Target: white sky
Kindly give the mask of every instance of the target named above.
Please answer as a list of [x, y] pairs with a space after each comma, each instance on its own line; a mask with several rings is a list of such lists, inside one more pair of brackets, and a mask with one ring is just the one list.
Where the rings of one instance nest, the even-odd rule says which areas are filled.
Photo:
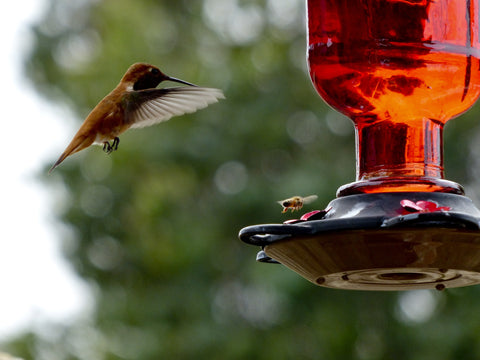
[[4, 114], [2, 118], [2, 138], [0, 142], [0, 162], [2, 169], [0, 182], [0, 342], [30, 326], [38, 327], [43, 321], [62, 322], [71, 321], [91, 307], [93, 303], [92, 296], [86, 284], [77, 278], [69, 265], [62, 257], [60, 247], [62, 225], [55, 220], [52, 209], [54, 197], [58, 197], [58, 191], [52, 195], [53, 189], [44, 187], [34, 179], [34, 174], [57, 157], [72, 134], [73, 118], [67, 111], [48, 104], [37, 95], [21, 73], [22, 59], [30, 43], [28, 26], [41, 15], [45, 0], [1, 1], [0, 10], [2, 17], [0, 28], [2, 36], [2, 55], [0, 59], [0, 67], [3, 71], [0, 90]]

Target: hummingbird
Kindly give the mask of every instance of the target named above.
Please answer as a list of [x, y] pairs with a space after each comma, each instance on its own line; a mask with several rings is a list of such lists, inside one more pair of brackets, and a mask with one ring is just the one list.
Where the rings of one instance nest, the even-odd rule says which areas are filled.
[[[70, 143], [49, 171], [50, 173], [69, 156], [92, 145], [98, 145], [103, 146], [103, 150], [108, 154], [118, 149], [119, 141], [119, 135], [131, 128], [140, 128], [166, 121], [172, 117], [194, 112], [218, 101], [225, 98], [223, 93], [220, 89], [203, 87], [166, 75], [155, 66], [144, 63], [135, 63], [129, 67], [119, 83], [112, 91], [99, 102], [86, 118]], [[170, 81], [180, 83], [188, 86], [166, 88], [156, 88], [162, 81]]]

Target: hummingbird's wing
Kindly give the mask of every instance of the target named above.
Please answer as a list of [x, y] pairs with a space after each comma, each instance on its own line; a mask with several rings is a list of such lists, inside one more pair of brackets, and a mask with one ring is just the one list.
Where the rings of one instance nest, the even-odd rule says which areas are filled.
[[172, 117], [194, 112], [220, 100], [224, 98], [223, 92], [220, 89], [191, 86], [193, 87], [181, 87], [157, 89], [148, 89], [131, 92], [128, 96], [126, 110], [126, 121], [131, 124], [131, 128], [139, 128], [153, 125], [168, 120]]

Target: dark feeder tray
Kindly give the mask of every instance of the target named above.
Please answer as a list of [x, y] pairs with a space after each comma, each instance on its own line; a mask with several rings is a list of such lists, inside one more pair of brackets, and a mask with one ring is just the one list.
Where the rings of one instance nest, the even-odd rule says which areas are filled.
[[[280, 263], [317, 285], [333, 288], [359, 290], [379, 290], [444, 289], [472, 285], [480, 283], [480, 212], [468, 197], [454, 194], [419, 192], [399, 192], [352, 195], [337, 198], [330, 202], [326, 211], [313, 212], [303, 220], [282, 224], [266, 224], [249, 226], [242, 229], [238, 235], [243, 242], [261, 247], [261, 251], [257, 254], [257, 261]], [[407, 205], [427, 201], [430, 206], [425, 209]]]

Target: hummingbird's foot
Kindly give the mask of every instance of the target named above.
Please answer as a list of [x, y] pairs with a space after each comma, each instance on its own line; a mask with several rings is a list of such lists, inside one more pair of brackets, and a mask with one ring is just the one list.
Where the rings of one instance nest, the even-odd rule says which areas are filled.
[[115, 137], [111, 145], [108, 141], [105, 141], [103, 147], [103, 151], [109, 154], [118, 149], [118, 145], [120, 141], [118, 137]]

